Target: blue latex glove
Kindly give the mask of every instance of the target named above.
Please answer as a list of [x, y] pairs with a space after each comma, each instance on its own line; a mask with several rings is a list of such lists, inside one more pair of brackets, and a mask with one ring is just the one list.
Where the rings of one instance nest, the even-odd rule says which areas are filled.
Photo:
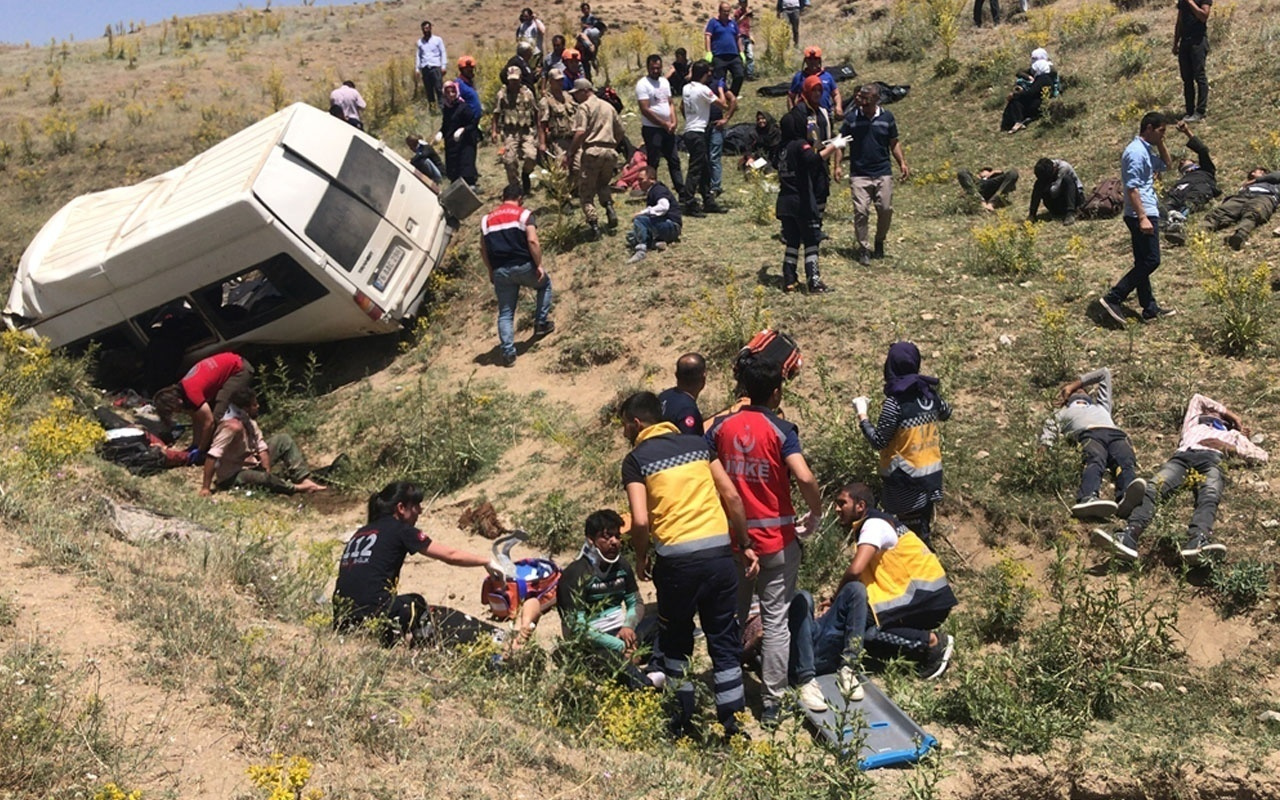
[[204, 464], [206, 454], [197, 447], [192, 447], [187, 452], [187, 464], [190, 466], [199, 466]]

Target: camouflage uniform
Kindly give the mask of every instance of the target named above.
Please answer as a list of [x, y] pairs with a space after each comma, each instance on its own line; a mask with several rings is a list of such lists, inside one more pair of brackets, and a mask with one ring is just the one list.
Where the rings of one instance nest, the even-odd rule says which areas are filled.
[[566, 93], [562, 102], [556, 100], [549, 91], [539, 100], [539, 117], [546, 130], [545, 137], [547, 154], [552, 160], [557, 162], [563, 159], [567, 152], [573, 136], [573, 126], [576, 108], [576, 102]]
[[626, 135], [614, 106], [592, 94], [576, 107], [574, 125], [574, 132], [584, 131], [586, 135], [582, 145], [578, 178], [579, 196], [587, 223], [594, 228], [598, 226], [598, 214], [594, 201], [597, 196], [612, 221], [614, 215], [611, 197], [611, 184], [617, 165], [617, 147]]
[[499, 91], [494, 113], [503, 143], [502, 161], [506, 170], [508, 183], [513, 184], [521, 183], [534, 169], [537, 156], [537, 128], [539, 117], [538, 104], [530, 90], [522, 85], [513, 98], [506, 87]]

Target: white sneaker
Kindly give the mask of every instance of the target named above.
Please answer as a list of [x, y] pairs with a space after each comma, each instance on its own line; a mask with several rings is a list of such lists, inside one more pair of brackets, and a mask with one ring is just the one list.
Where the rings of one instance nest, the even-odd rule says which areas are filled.
[[815, 678], [810, 680], [799, 687], [799, 699], [802, 705], [810, 712], [819, 713], [828, 710], [828, 705], [825, 699], [821, 688]]
[[658, 670], [646, 673], [646, 676], [653, 685], [656, 688], [660, 690], [664, 688], [667, 680], [667, 676], [663, 671]]
[[860, 701], [864, 698], [865, 692], [859, 681], [856, 671], [847, 666], [842, 666], [837, 674], [837, 686], [843, 695], [850, 701]]

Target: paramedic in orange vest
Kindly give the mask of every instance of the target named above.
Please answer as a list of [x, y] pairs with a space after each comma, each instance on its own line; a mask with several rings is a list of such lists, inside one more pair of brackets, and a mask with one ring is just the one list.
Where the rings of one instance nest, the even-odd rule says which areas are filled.
[[916, 660], [919, 677], [930, 679], [940, 676], [947, 668], [953, 649], [953, 637], [936, 632], [957, 602], [940, 562], [919, 537], [896, 518], [877, 509], [873, 493], [867, 485], [855, 482], [845, 486], [838, 495], [835, 503], [840, 523], [851, 530], [857, 541], [854, 558], [842, 579], [839, 589], [853, 581], [861, 582], [866, 588], [870, 617], [862, 640], [869, 653], [878, 657], [904, 656]]
[[[779, 363], [756, 356], [740, 362], [738, 380], [750, 399], [750, 404], [718, 420], [705, 435], [743, 501], [749, 535], [760, 564], [758, 575], [739, 581], [737, 610], [739, 623], [745, 625], [753, 598], [759, 597], [763, 633], [761, 674], [764, 686], [762, 725], [777, 725], [783, 693], [787, 689], [790, 642], [787, 611], [794, 596], [801, 557], [795, 510], [790, 496], [793, 477], [810, 512], [799, 528], [806, 534], [817, 529], [823, 509], [819, 486], [803, 455], [796, 426], [774, 414], [781, 400], [783, 379]], [[800, 701], [812, 712], [826, 711], [827, 705], [815, 680], [800, 686]]]

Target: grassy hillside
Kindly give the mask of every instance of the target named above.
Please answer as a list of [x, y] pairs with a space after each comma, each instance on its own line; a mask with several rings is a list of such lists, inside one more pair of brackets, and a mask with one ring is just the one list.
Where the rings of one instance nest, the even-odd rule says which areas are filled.
[[[512, 371], [493, 365], [495, 305], [476, 252], [476, 219], [464, 225], [423, 320], [405, 340], [261, 353], [267, 430], [290, 430], [316, 460], [346, 451], [355, 463], [330, 497], [196, 496], [197, 477], [179, 471], [141, 480], [95, 460], [83, 415], [97, 399], [88, 362], [70, 361], [9, 335], [0, 340], [0, 539], [15, 556], [0, 570], [0, 736], [0, 797], [268, 797], [322, 791], [326, 797], [755, 797], [1279, 797], [1280, 745], [1276, 570], [1280, 483], [1273, 468], [1232, 466], [1215, 533], [1231, 550], [1220, 567], [1186, 571], [1176, 557], [1192, 502], [1185, 492], [1162, 509], [1143, 541], [1140, 567], [1112, 570], [1067, 511], [1079, 471], [1075, 449], [1034, 443], [1057, 384], [1097, 364], [1113, 368], [1119, 414], [1148, 476], [1175, 449], [1185, 401], [1197, 390], [1228, 403], [1271, 448], [1280, 432], [1272, 270], [1280, 243], [1266, 226], [1237, 254], [1216, 234], [1165, 252], [1155, 289], [1177, 317], [1120, 331], [1100, 327], [1087, 309], [1131, 261], [1121, 221], [1023, 224], [1034, 160], [1045, 155], [1069, 159], [1089, 187], [1118, 172], [1119, 153], [1147, 109], [1181, 109], [1170, 8], [1089, 0], [1039, 4], [1015, 23], [973, 31], [969, 8], [948, 0], [816, 0], [801, 36], [870, 80], [911, 84], [910, 96], [894, 106], [913, 179], [897, 188], [888, 260], [856, 266], [848, 189], [832, 194], [821, 263], [831, 296], [783, 295], [770, 184], [744, 178], [725, 160], [727, 216], [688, 221], [682, 242], [629, 268], [620, 235], [585, 244], [544, 193], [536, 197], [557, 295], [556, 334], [529, 347]], [[956, 412], [943, 431], [948, 497], [939, 510], [941, 553], [963, 602], [947, 625], [960, 641], [954, 669], [925, 686], [894, 665], [877, 681], [944, 744], [941, 757], [918, 769], [861, 775], [817, 747], [795, 720], [728, 753], [716, 745], [662, 740], [655, 698], [596, 688], [573, 663], [552, 663], [536, 648], [512, 669], [492, 674], [487, 649], [388, 651], [329, 633], [327, 598], [341, 536], [359, 525], [364, 495], [391, 478], [412, 477], [434, 498], [422, 524], [437, 539], [478, 550], [488, 543], [458, 528], [458, 515], [484, 499], [552, 552], [575, 548], [586, 512], [625, 503], [615, 475], [626, 446], [606, 407], [624, 390], [665, 387], [678, 354], [697, 348], [713, 359], [704, 412], [729, 401], [728, 356], [764, 323], [794, 334], [808, 362], [783, 402], [825, 487], [874, 476], [874, 458], [857, 431], [849, 397], [877, 393], [884, 350], [898, 337], [916, 341]], [[0, 276], [8, 277], [38, 227], [70, 197], [152, 176], [295, 99], [320, 104], [340, 79], [352, 78], [369, 100], [368, 128], [398, 148], [406, 132], [432, 130], [410, 59], [419, 20], [431, 18], [455, 55], [475, 53], [491, 95], [521, 3], [407, 2], [272, 10], [133, 24], [100, 40], [0, 51]], [[1209, 119], [1198, 126], [1229, 193], [1255, 164], [1280, 169], [1280, 53], [1275, 2], [1218, 2], [1211, 18]], [[605, 2], [609, 73], [630, 107], [639, 54], [695, 45], [711, 3]], [[1043, 121], [1014, 136], [996, 132], [1005, 92], [1035, 46], [1047, 46], [1068, 88]], [[1009, 210], [984, 215], [958, 193], [954, 170], [1015, 166], [1025, 175]], [[402, 582], [433, 601], [480, 613], [477, 577], [437, 565], [409, 564]], [[198, 528], [186, 540], [133, 543], [119, 533], [119, 505], [153, 508]], [[831, 525], [809, 547], [801, 583], [821, 595], [848, 563]], [[786, 80], [796, 65], [782, 26], [765, 13], [756, 38], [763, 83]], [[482, 184], [493, 199], [502, 172], [492, 147], [481, 149]], [[541, 9], [551, 31], [571, 29], [571, 3]], [[740, 116], [784, 107], [747, 91]], [[548, 617], [539, 642], [551, 648], [558, 625]], [[532, 334], [524, 312], [518, 342]]]

